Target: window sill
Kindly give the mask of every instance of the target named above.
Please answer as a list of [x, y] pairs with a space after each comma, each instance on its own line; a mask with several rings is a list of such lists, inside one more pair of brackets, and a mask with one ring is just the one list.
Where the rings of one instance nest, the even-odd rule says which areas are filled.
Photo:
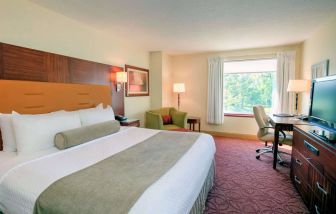
[[255, 116], [252, 114], [245, 113], [247, 114], [241, 113], [224, 113], [224, 116], [229, 117], [239, 117], [248, 118], [252, 118]]

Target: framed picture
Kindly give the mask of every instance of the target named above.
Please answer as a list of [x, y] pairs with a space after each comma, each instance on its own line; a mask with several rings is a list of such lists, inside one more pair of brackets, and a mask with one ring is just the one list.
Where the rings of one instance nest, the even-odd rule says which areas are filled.
[[329, 60], [326, 60], [322, 61], [313, 65], [312, 66], [312, 79], [320, 78], [321, 77], [328, 76], [329, 62]]
[[137, 67], [129, 65], [125, 65], [125, 70], [127, 73], [126, 93], [126, 96], [130, 97], [133, 96], [149, 96], [149, 70], [147, 69]]

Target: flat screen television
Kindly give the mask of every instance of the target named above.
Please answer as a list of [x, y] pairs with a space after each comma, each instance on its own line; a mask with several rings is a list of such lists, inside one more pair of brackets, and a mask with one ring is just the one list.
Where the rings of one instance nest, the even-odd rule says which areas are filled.
[[336, 75], [330, 76], [313, 80], [312, 84], [311, 93], [311, 101], [309, 113], [309, 121], [329, 130], [329, 131], [336, 132]]

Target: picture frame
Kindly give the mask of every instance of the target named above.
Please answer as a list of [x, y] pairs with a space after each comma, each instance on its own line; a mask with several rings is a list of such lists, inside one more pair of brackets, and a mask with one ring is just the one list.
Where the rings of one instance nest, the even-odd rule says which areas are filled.
[[312, 66], [312, 79], [314, 79], [322, 77], [328, 76], [329, 64], [329, 60], [324, 60], [320, 62], [313, 65]]
[[125, 70], [127, 73], [126, 94], [127, 97], [142, 96], [149, 96], [149, 70], [147, 69], [134, 66], [130, 65], [125, 65]]

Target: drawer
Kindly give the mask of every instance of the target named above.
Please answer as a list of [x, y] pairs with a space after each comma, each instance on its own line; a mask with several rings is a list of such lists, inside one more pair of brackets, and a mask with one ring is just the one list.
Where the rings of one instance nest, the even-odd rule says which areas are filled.
[[303, 179], [308, 183], [308, 172], [309, 164], [305, 157], [300, 154], [297, 150], [293, 148], [292, 151], [291, 162], [291, 166], [292, 170], [296, 173], [301, 173], [299, 174], [303, 175]]
[[323, 146], [318, 142], [314, 139], [308, 136], [306, 136], [302, 134], [298, 130], [294, 129], [293, 140], [293, 148], [295, 149], [305, 157], [308, 161], [322, 172], [324, 171], [328, 171], [329, 172], [329, 176], [336, 180], [336, 163], [336, 154], [332, 151]]
[[311, 177], [312, 181], [312, 185], [311, 187], [315, 197], [320, 201], [323, 206], [324, 207], [320, 207], [324, 210], [336, 210], [336, 185], [334, 181], [329, 180], [319, 172], [315, 170], [311, 170], [309, 173]]
[[309, 208], [311, 200], [311, 191], [308, 185], [303, 177], [299, 172], [294, 172], [296, 171], [291, 170], [291, 178], [294, 185], [300, 194], [303, 200], [307, 206]]
[[313, 194], [312, 193], [311, 205], [310, 210], [315, 214], [319, 214], [326, 213], [325, 209], [325, 205], [324, 205], [322, 200], [317, 196]]
[[311, 203], [310, 211], [311, 209], [312, 213], [319, 214], [335, 214], [335, 200], [333, 205], [332, 203], [331, 205], [330, 201], [327, 201], [314, 194], [312, 194]]

